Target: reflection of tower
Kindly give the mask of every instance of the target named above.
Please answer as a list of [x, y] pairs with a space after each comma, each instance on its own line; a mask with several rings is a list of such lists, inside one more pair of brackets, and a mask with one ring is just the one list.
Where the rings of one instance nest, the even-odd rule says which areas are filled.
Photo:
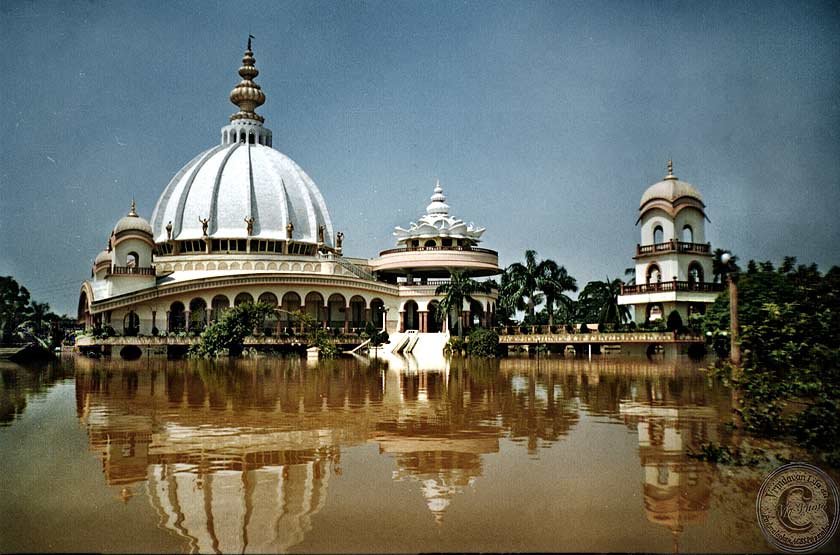
[[194, 465], [180, 464], [157, 464], [149, 466], [148, 487], [150, 502], [157, 512], [162, 526], [187, 539], [192, 552], [215, 553], [283, 552], [304, 540], [304, 534], [311, 529], [311, 517], [324, 506], [329, 478], [326, 457], [301, 463], [264, 466], [245, 470], [220, 470], [209, 473], [196, 472]]
[[644, 471], [643, 491], [646, 515], [649, 521], [667, 527], [672, 533], [675, 553], [679, 550], [679, 538], [685, 524], [704, 520], [708, 511], [711, 492], [711, 476], [709, 468], [704, 464], [687, 457], [687, 450], [697, 450], [701, 443], [717, 440], [716, 425], [719, 416], [715, 408], [702, 406], [665, 406], [630, 401], [621, 403], [620, 412], [628, 424], [635, 424], [638, 434], [640, 460]]

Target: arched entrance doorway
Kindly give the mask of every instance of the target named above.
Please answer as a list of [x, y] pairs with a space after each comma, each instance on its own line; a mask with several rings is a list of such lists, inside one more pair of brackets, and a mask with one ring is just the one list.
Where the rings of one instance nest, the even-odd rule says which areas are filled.
[[440, 318], [439, 305], [438, 301], [430, 301], [427, 308], [428, 314], [427, 331], [430, 333], [436, 333], [441, 332], [442, 323]]
[[190, 301], [190, 322], [189, 327], [190, 331], [200, 332], [204, 330], [206, 326], [207, 318], [206, 301], [201, 298], [196, 298]]
[[177, 332], [184, 331], [186, 326], [185, 307], [183, 303], [179, 301], [176, 301], [171, 304], [169, 311], [168, 332]]
[[418, 306], [416, 302], [412, 300], [405, 303], [404, 307], [403, 322], [403, 327], [405, 331], [412, 330], [419, 330]]
[[470, 329], [484, 326], [484, 317], [485, 313], [483, 305], [480, 301], [474, 300], [470, 302], [469, 323], [469, 327]]
[[124, 336], [137, 336], [139, 332], [140, 322], [139, 316], [133, 311], [131, 311], [124, 317], [123, 326]]
[[384, 301], [378, 298], [374, 298], [370, 303], [371, 319], [375, 326], [379, 329], [385, 329], [385, 318], [386, 316], [384, 308]]
[[366, 316], [365, 312], [366, 308], [366, 301], [360, 296], [356, 295], [356, 296], [351, 297], [349, 304], [350, 315], [349, 318], [351, 330], [359, 330], [365, 327]]

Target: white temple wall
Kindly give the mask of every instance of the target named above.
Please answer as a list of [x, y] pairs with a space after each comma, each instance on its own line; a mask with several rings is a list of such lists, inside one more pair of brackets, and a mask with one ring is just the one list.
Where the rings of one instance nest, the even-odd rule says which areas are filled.
[[684, 237], [684, 228], [687, 224], [691, 228], [693, 237], [689, 242], [698, 243], [706, 243], [705, 234], [705, 220], [703, 214], [697, 209], [693, 207], [683, 209], [677, 213], [675, 220], [675, 229], [677, 234], [677, 238], [681, 241], [688, 241]]
[[135, 267], [151, 267], [151, 261], [152, 250], [147, 242], [134, 238], [128, 238], [122, 240], [117, 243], [114, 249], [114, 266], [127, 266], [127, 257], [129, 253], [133, 252], [137, 254], [139, 259]]
[[663, 210], [658, 208], [646, 211], [641, 220], [641, 245], [655, 244], [654, 235], [654, 229], [658, 226], [662, 227], [663, 231], [663, 235], [662, 242], [666, 242], [672, 239], [676, 238], [674, 225], [674, 221], [668, 213]]

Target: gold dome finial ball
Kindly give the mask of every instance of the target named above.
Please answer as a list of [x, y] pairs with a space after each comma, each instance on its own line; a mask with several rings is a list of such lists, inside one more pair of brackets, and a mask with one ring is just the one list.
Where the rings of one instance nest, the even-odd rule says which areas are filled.
[[264, 122], [264, 118], [255, 113], [255, 109], [265, 103], [265, 95], [261, 90], [260, 86], [252, 81], [260, 74], [255, 65], [255, 60], [251, 47], [251, 36], [249, 36], [248, 45], [242, 60], [242, 65], [238, 72], [242, 79], [230, 93], [230, 101], [235, 105], [239, 107], [240, 111], [230, 117], [231, 121], [239, 119], [250, 119]]

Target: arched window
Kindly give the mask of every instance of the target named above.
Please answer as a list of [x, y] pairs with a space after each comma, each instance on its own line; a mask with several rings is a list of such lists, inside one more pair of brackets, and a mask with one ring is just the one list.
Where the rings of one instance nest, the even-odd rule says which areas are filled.
[[334, 328], [338, 327], [343, 329], [344, 323], [344, 315], [346, 304], [345, 298], [341, 294], [335, 293], [329, 297], [328, 303], [329, 327]]
[[366, 307], [366, 303], [363, 297], [357, 295], [352, 297], [349, 302], [350, 316], [350, 324], [351, 328], [361, 328], [364, 326], [364, 322], [367, 320], [365, 312]]
[[326, 315], [324, 313], [324, 300], [322, 295], [317, 292], [309, 292], [305, 298], [305, 313], [313, 318], [317, 322], [323, 322]]
[[168, 331], [175, 332], [184, 331], [186, 324], [184, 304], [177, 300], [170, 305], [168, 327]]
[[654, 263], [649, 265], [646, 274], [646, 283], [651, 284], [660, 283], [662, 280], [661, 270], [657, 264]]
[[245, 303], [253, 303], [253, 296], [246, 292], [242, 292], [237, 294], [234, 300], [234, 306], [238, 306]]
[[428, 315], [427, 330], [428, 333], [437, 333], [441, 331], [441, 324], [439, 312], [439, 302], [433, 299], [427, 306]]
[[279, 315], [281, 330], [287, 333], [291, 332], [290, 328], [295, 325], [294, 322], [295, 319], [293, 314], [301, 310], [301, 298], [296, 292], [288, 292], [282, 296], [281, 307]]
[[123, 326], [124, 328], [124, 336], [136, 336], [139, 332], [140, 321], [138, 315], [134, 311], [130, 311], [124, 318]]
[[224, 311], [228, 309], [230, 305], [229, 301], [227, 297], [223, 295], [218, 295], [213, 298], [211, 302], [212, 310], [212, 321], [218, 321], [221, 317]]
[[194, 298], [189, 302], [190, 314], [190, 326], [189, 324], [190, 331], [200, 332], [206, 327], [207, 319], [207, 306], [205, 300], [201, 298]]
[[704, 279], [703, 268], [698, 262], [694, 261], [689, 264], [688, 271], [688, 282], [695, 284], [703, 283]]
[[683, 227], [682, 234], [682, 242], [692, 243], [694, 242], [693, 231], [692, 227], [687, 224]]
[[135, 252], [132, 251], [127, 254], [126, 259], [126, 267], [131, 268], [139, 267], [139, 255]]
[[424, 247], [434, 247], [436, 246], [436, 242], [433, 240], [428, 240], [424, 242]]
[[407, 302], [404, 306], [404, 330], [417, 330], [419, 325], [418, 310], [418, 306], [416, 302], [412, 300]]
[[370, 303], [371, 318], [374, 324], [378, 329], [382, 329], [384, 326], [385, 313], [384, 306], [384, 302], [378, 298], [373, 298]]
[[484, 308], [481, 302], [476, 300], [470, 301], [470, 318], [469, 323], [471, 327], [479, 327], [483, 326], [484, 322]]
[[647, 320], [652, 321], [661, 320], [663, 317], [663, 312], [662, 305], [658, 303], [648, 305], [647, 310]]
[[664, 243], [664, 231], [661, 225], [656, 225], [653, 230], [653, 239], [655, 244]]
[[276, 295], [270, 292], [264, 292], [259, 296], [258, 301], [262, 303], [268, 304], [274, 307], [279, 306], [278, 300]]

